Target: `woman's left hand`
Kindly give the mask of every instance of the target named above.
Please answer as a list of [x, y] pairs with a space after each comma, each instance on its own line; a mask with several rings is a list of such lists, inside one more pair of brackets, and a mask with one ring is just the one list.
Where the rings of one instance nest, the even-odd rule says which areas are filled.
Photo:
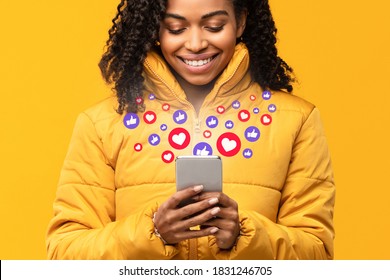
[[217, 246], [222, 249], [231, 249], [235, 245], [240, 233], [240, 225], [238, 211], [238, 203], [223, 193], [209, 192], [205, 192], [200, 195], [199, 200], [207, 200], [214, 197], [218, 198], [220, 210], [215, 216], [214, 218], [201, 225], [204, 226], [211, 226], [219, 228], [219, 229], [214, 235], [217, 241]]

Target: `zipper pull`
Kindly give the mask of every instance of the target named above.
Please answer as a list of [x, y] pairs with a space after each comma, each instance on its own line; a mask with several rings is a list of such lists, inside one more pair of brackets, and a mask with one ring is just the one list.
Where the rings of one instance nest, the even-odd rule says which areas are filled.
[[197, 118], [195, 121], [195, 130], [194, 128], [195, 132], [196, 133], [200, 133], [201, 132], [200, 123], [199, 119]]

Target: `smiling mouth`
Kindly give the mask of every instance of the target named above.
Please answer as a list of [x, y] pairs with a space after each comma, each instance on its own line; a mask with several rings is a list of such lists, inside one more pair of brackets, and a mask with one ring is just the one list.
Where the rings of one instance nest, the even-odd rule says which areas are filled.
[[216, 56], [217, 55], [207, 58], [209, 59], [197, 60], [190, 60], [181, 58], [182, 61], [187, 65], [194, 67], [200, 67], [205, 65], [211, 62]]

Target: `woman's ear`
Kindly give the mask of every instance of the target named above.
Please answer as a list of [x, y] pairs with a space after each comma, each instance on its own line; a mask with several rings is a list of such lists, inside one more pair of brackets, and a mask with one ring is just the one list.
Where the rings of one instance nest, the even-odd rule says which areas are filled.
[[237, 27], [237, 31], [236, 38], [240, 38], [244, 32], [246, 26], [246, 22], [248, 14], [248, 11], [246, 10], [244, 10], [241, 14], [239, 18], [238, 17]]

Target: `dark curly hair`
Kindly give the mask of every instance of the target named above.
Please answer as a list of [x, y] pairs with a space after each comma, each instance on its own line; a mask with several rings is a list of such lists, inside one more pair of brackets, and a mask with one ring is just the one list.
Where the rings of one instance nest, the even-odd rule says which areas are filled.
[[[122, 0], [117, 8], [117, 14], [112, 21], [113, 25], [109, 31], [109, 38], [106, 43], [106, 49], [99, 64], [103, 77], [107, 83], [114, 84], [114, 89], [118, 98], [117, 112], [121, 114], [125, 111], [130, 112], [135, 112], [143, 109], [142, 104], [138, 106], [134, 99], [142, 95], [144, 79], [142, 75], [143, 69], [143, 64], [147, 54], [152, 48], [156, 48], [155, 43], [158, 38], [160, 23], [166, 11], [167, 0]], [[292, 68], [278, 56], [276, 45], [276, 36], [277, 30], [269, 7], [268, 0], [232, 0], [237, 20], [243, 11], [248, 11], [246, 26], [242, 39], [249, 51], [251, 63], [251, 74], [254, 80], [264, 89], [292, 91], [293, 73]]]

